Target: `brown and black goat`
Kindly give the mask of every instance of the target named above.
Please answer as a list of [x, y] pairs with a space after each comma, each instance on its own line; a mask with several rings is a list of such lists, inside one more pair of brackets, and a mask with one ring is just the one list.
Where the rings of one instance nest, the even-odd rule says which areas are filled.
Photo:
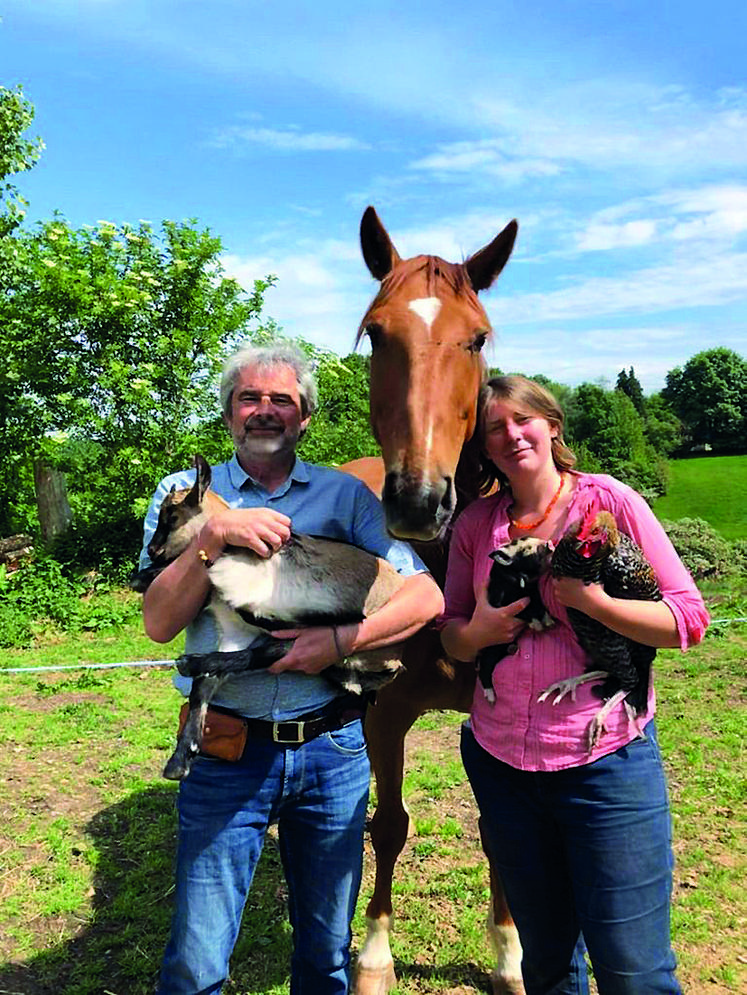
[[[246, 547], [230, 547], [207, 569], [212, 587], [206, 607], [214, 616], [220, 642], [215, 652], [183, 655], [176, 661], [180, 674], [193, 678], [188, 718], [164, 771], [165, 778], [181, 780], [185, 776], [200, 749], [207, 706], [226, 679], [239, 673], [266, 668], [288, 651], [293, 641], [273, 638], [269, 630], [302, 626], [343, 624], [361, 620], [381, 608], [405, 581], [388, 562], [353, 545], [335, 540], [292, 533], [290, 540], [270, 557], [262, 557]], [[195, 485], [181, 490], [172, 489], [162, 501], [157, 527], [147, 549], [152, 565], [132, 576], [131, 587], [144, 592], [155, 575], [184, 551], [209, 518], [229, 507], [222, 498], [209, 489], [212, 474], [206, 459], [197, 455]], [[324, 677], [347, 691], [362, 694], [373, 691], [394, 679], [402, 668], [400, 643], [355, 654], [323, 670]]]

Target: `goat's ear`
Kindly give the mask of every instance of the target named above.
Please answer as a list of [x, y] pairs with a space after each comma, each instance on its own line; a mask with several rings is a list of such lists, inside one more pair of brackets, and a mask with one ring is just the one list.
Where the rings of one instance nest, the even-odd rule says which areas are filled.
[[190, 506], [197, 506], [201, 504], [205, 493], [209, 487], [211, 482], [211, 468], [205, 459], [200, 455], [196, 455], [194, 459], [194, 463], [196, 470], [196, 478], [195, 483], [185, 498], [185, 503]]

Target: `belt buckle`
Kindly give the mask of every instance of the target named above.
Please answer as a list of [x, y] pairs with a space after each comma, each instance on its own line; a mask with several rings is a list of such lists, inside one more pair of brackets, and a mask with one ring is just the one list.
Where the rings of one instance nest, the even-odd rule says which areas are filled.
[[[272, 731], [272, 738], [274, 742], [281, 744], [286, 744], [297, 745], [304, 742], [304, 722], [296, 722], [292, 721], [273, 722]], [[289, 726], [292, 725], [296, 727], [296, 739], [281, 737], [280, 732], [280, 726]]]

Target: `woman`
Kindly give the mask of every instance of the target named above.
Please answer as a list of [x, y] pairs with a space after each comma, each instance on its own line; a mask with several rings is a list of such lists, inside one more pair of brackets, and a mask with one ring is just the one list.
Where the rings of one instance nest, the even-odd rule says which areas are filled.
[[[469, 506], [457, 521], [452, 539], [445, 593], [442, 639], [448, 653], [469, 662], [487, 645], [516, 642], [517, 651], [500, 661], [493, 674], [496, 703], [489, 703], [478, 684], [470, 719], [462, 732], [462, 756], [524, 949], [522, 968], [527, 995], [586, 995], [589, 989], [582, 951], [586, 943], [600, 995], [679, 994], [669, 930], [672, 860], [668, 797], [653, 719], [655, 700], [651, 689], [646, 715], [632, 723], [622, 703], [610, 713], [598, 743], [589, 749], [586, 731], [601, 702], [587, 682], [555, 704], [537, 699], [550, 684], [583, 673], [587, 659], [568, 623], [566, 608], [576, 608], [623, 635], [653, 647], [687, 647], [701, 640], [709, 619], [701, 596], [651, 510], [635, 491], [610, 476], [574, 472], [575, 457], [563, 442], [563, 414], [555, 398], [538, 384], [517, 375], [491, 379], [482, 393], [480, 413], [485, 491], [497, 480], [501, 489]], [[620, 528], [639, 544], [654, 568], [662, 594], [662, 601], [628, 601], [610, 598], [601, 587], [566, 578], [541, 580], [542, 598], [558, 624], [537, 634], [516, 617], [528, 599], [495, 609], [486, 602], [490, 551], [524, 535], [554, 541], [593, 504], [614, 514]]]

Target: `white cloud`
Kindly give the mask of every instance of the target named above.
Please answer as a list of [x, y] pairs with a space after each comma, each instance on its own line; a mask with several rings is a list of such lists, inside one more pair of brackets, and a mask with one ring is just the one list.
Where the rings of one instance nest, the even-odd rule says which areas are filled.
[[747, 295], [747, 253], [722, 253], [719, 257], [689, 258], [687, 262], [655, 266], [624, 273], [619, 277], [590, 277], [555, 291], [503, 297], [500, 301], [502, 321], [515, 323], [587, 319], [602, 315], [662, 312], [687, 307], [708, 307], [744, 299]]
[[217, 148], [231, 148], [236, 150], [252, 147], [262, 147], [284, 153], [329, 151], [334, 152], [369, 150], [371, 146], [351, 136], [321, 132], [303, 132], [297, 128], [278, 129], [242, 126], [237, 125], [224, 128], [214, 135], [208, 144]]
[[502, 147], [504, 143], [498, 140], [482, 140], [473, 142], [465, 141], [443, 144], [437, 147], [436, 151], [410, 163], [409, 169], [431, 172], [444, 177], [456, 174], [475, 171], [513, 183], [535, 175], [544, 177], [556, 175], [561, 170], [559, 165], [545, 158], [536, 157], [524, 158], [507, 155]]

